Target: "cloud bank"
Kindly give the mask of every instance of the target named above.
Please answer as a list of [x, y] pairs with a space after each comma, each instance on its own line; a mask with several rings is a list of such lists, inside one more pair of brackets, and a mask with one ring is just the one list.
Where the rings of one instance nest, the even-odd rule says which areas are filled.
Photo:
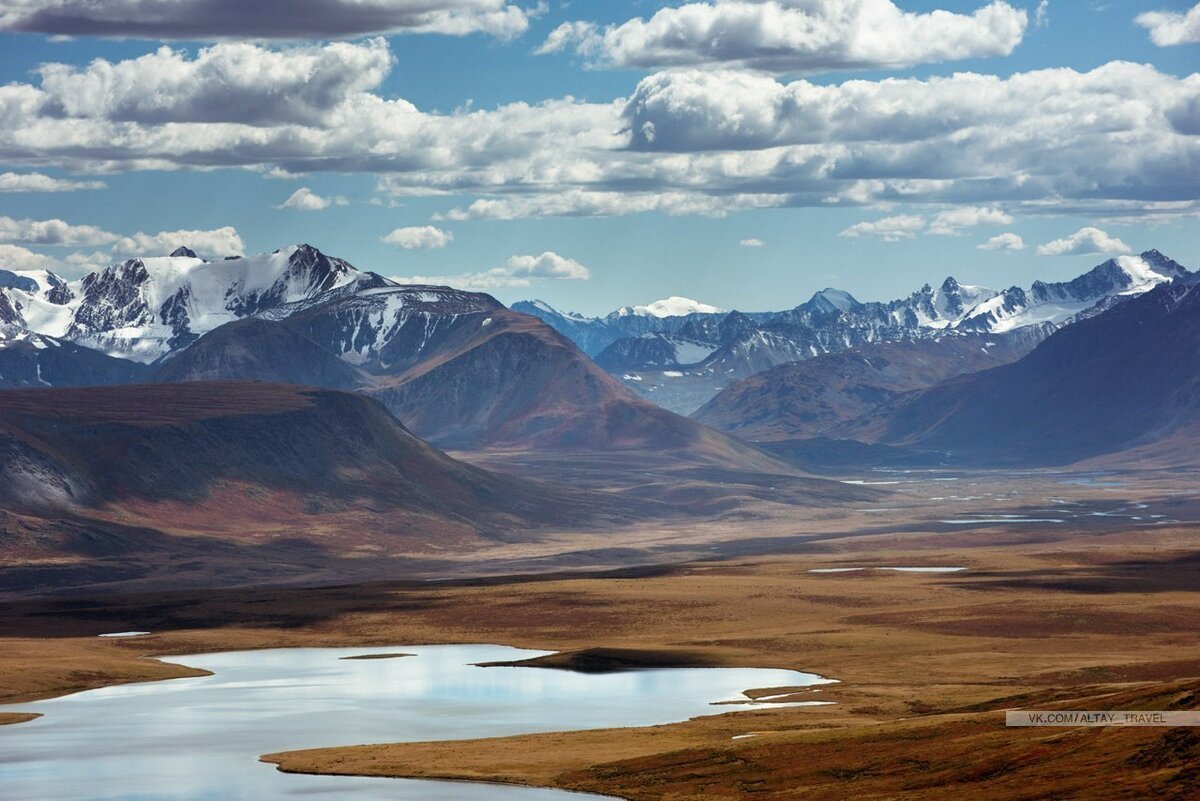
[[393, 280], [406, 284], [450, 285], [456, 288], [487, 291], [500, 288], [527, 287], [537, 280], [586, 280], [590, 278], [590, 270], [578, 262], [547, 250], [539, 255], [520, 255], [511, 257], [505, 265], [481, 272], [449, 276], [420, 276], [398, 277]]
[[96, 180], [80, 181], [59, 179], [39, 173], [20, 173], [6, 172], [0, 174], [0, 193], [47, 193], [70, 192], [85, 190], [97, 190], [106, 188], [106, 184]]
[[383, 242], [395, 245], [404, 249], [440, 249], [445, 247], [453, 241], [454, 237], [453, 233], [431, 226], [397, 228], [382, 238]]
[[1145, 65], [1114, 61], [1087, 72], [1052, 68], [1003, 77], [975, 74], [818, 84], [804, 80], [782, 82], [765, 74], [706, 69], [654, 73], [641, 80], [629, 97], [590, 103], [568, 98], [441, 114], [378, 93], [395, 59], [382, 39], [276, 50], [257, 44], [216, 44], [193, 55], [165, 48], [125, 62], [42, 66], [36, 82], [0, 85], [0, 161], [17, 169], [59, 168], [77, 173], [232, 168], [295, 176], [325, 171], [376, 175], [384, 196], [475, 196], [448, 204], [439, 217], [451, 220], [656, 213], [718, 216], [761, 207], [913, 203], [1052, 212], [1120, 209], [1121, 215], [1195, 214], [1177, 205], [1194, 201], [1200, 178], [1200, 74], [1178, 78]]
[[965, 15], [942, 10], [922, 14], [902, 11], [892, 0], [718, 0], [708, 3], [697, 2], [661, 9], [647, 20], [637, 18], [601, 29], [591, 22], [567, 22], [555, 29], [537, 51], [544, 54], [572, 48], [598, 66], [645, 69], [718, 65], [784, 73], [805, 73], [852, 69], [887, 69], [960, 59], [1008, 55], [1021, 41], [1028, 22], [1027, 13], [998, 0]]
[[157, 39], [313, 39], [350, 38], [379, 33], [429, 33], [464, 35], [478, 32], [509, 39], [528, 28], [528, 12], [503, 0], [106, 0], [0, 0], [0, 30], [74, 36], [81, 35]]
[[878, 220], [861, 222], [844, 229], [839, 235], [849, 237], [876, 237], [890, 242], [914, 238], [919, 232], [934, 235], [959, 235], [965, 229], [983, 226], [1006, 225], [1014, 221], [1012, 216], [998, 208], [962, 206], [941, 211], [928, 220], [924, 216], [911, 214], [886, 217]]
[[1104, 254], [1127, 254], [1132, 252], [1131, 248], [1119, 239], [1112, 237], [1104, 231], [1094, 227], [1084, 227], [1067, 237], [1050, 241], [1037, 247], [1037, 254], [1045, 256], [1062, 256]]
[[152, 234], [141, 232], [126, 236], [108, 231], [93, 225], [75, 225], [59, 219], [42, 220], [20, 219], [0, 215], [0, 243], [54, 247], [110, 247], [113, 257], [166, 255], [181, 245], [189, 247], [199, 255], [212, 258], [245, 254], [245, 245], [235, 228], [229, 226], [208, 230], [187, 230], [165, 231]]
[[1019, 251], [1025, 249], [1025, 244], [1021, 236], [1012, 232], [1007, 232], [991, 237], [985, 242], [976, 247], [981, 250], [1004, 250]]

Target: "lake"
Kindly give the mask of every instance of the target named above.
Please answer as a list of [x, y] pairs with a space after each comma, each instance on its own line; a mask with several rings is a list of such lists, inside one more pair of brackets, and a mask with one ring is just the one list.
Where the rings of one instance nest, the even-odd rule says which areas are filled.
[[[653, 725], [754, 707], [750, 704], [713, 706], [713, 702], [739, 699], [750, 688], [827, 684], [827, 680], [813, 674], [773, 669], [658, 669], [602, 674], [519, 667], [477, 667], [472, 663], [530, 658], [547, 653], [499, 646], [457, 645], [382, 648], [284, 649], [163, 657], [167, 661], [212, 671], [210, 676], [109, 687], [39, 702], [0, 707], [5, 712], [39, 712], [45, 717], [26, 723], [0, 727], [0, 793], [6, 801], [220, 801], [285, 798], [345, 798], [399, 801], [577, 801], [590, 797], [561, 791], [487, 785], [391, 779], [289, 775], [257, 761], [260, 754], [304, 748], [387, 742], [465, 739], [553, 731]], [[356, 660], [344, 657], [399, 653], [414, 654], [402, 658]]]

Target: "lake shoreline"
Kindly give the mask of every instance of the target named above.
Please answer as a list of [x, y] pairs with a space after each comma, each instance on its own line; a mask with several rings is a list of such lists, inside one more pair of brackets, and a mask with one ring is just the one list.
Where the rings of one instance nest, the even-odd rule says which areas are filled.
[[37, 713], [0, 713], [0, 726], [9, 725], [16, 725], [34, 720], [43, 716]]
[[[283, 777], [295, 772], [258, 768], [248, 756], [322, 747], [325, 743], [382, 742], [415, 737], [453, 743], [479, 735], [499, 738], [551, 732], [560, 737], [575, 729], [641, 728], [737, 709], [719, 704], [740, 697], [743, 710], [754, 704], [745, 688], [792, 686], [802, 688], [827, 683], [821, 676], [788, 670], [715, 668], [634, 670], [614, 672], [543, 671], [479, 667], [482, 662], [517, 661], [550, 655], [544, 651], [481, 644], [417, 646], [391, 644], [374, 648], [279, 648], [162, 657], [209, 674], [182, 682], [151, 682], [112, 694], [97, 690], [67, 699], [48, 700], [18, 712], [43, 712], [46, 722], [25, 736], [0, 734], [0, 785], [13, 801], [136, 797], [149, 792], [164, 799], [293, 797], [323, 788]], [[374, 776], [371, 781], [324, 784], [359, 800], [441, 798], [440, 791], [421, 785], [391, 787]], [[496, 801], [554, 801], [555, 787], [499, 796]], [[536, 789], [540, 784], [485, 776], [483, 780]], [[486, 792], [462, 790], [453, 798], [488, 801]], [[416, 658], [388, 660], [401, 648]], [[475, 776], [448, 777], [477, 782]]]
[[[920, 531], [833, 541], [826, 552], [713, 560], [671, 566], [642, 575], [542, 576], [436, 586], [374, 584], [313, 589], [270, 588], [110, 597], [96, 602], [35, 598], [4, 604], [0, 623], [0, 686], [8, 688], [5, 701], [61, 695], [103, 685], [182, 676], [186, 669], [141, 657], [288, 647], [397, 647], [397, 643], [505, 642], [543, 651], [567, 653], [599, 649], [700, 654], [713, 665], [795, 669], [841, 679], [819, 695], [835, 707], [759, 708], [645, 731], [581, 732], [477, 744], [477, 773], [494, 776], [522, 760], [544, 765], [522, 782], [635, 799], [660, 798], [640, 787], [717, 799], [738, 798], [742, 759], [772, 767], [764, 799], [791, 786], [811, 788], [812, 798], [841, 798], [853, 787], [886, 795], [902, 789], [887, 777], [905, 774], [904, 760], [932, 760], [929, 774], [906, 774], [931, 799], [998, 764], [1012, 764], [1012, 786], [1037, 781], [1065, 796], [1100, 787], [1098, 776], [1114, 776], [1130, 794], [1170, 791], [1174, 762], [1156, 771], [1128, 767], [1128, 760], [1159, 742], [1163, 734], [1150, 730], [1086, 732], [1086, 763], [1048, 744], [1045, 760], [1029, 760], [1028, 740], [1003, 729], [1003, 709], [1017, 706], [1127, 703], [1134, 709], [1181, 701], [1200, 690], [1200, 592], [1194, 582], [1194, 528], [1166, 525], [1155, 529], [1063, 529], [1034, 537], [1024, 531], [959, 533]], [[449, 778], [471, 755], [445, 743], [426, 747], [383, 745], [365, 775], [383, 775], [411, 758]], [[876, 565], [963, 565], [971, 569], [951, 575], [866, 571], [832, 577], [808, 570], [868, 563]], [[879, 749], [881, 772], [864, 776], [855, 753]], [[99, 641], [99, 632], [139, 629], [157, 632], [143, 639]], [[974, 783], [996, 798], [1010, 798], [1008, 777]], [[311, 772], [329, 772], [333, 764], [310, 765]], [[703, 766], [703, 780], [683, 765]]]
[[541, 789], [550, 789], [565, 793], [593, 798], [599, 797], [619, 801], [629, 801], [621, 796], [609, 795], [605, 796], [578, 789], [526, 782], [491, 779], [464, 778], [460, 775], [451, 774], [441, 775], [433, 774], [423, 775], [386, 775], [367, 773], [340, 772], [284, 767], [283, 763], [295, 755], [304, 754], [308, 751], [263, 754], [258, 758], [261, 763], [275, 765], [278, 772], [296, 775], [319, 776], [334, 776], [360, 778], [383, 778], [406, 779], [454, 784]]

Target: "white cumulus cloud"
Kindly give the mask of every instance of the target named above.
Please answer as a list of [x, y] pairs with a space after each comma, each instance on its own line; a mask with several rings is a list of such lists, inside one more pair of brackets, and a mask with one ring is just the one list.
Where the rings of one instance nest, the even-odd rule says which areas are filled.
[[1114, 253], [1119, 254], [1131, 253], [1132, 249], [1122, 241], [1095, 227], [1084, 227], [1067, 237], [1050, 241], [1037, 247], [1037, 254], [1046, 256], [1106, 254]]
[[0, 193], [38, 193], [69, 192], [85, 190], [97, 190], [106, 188], [106, 184], [100, 181], [79, 181], [59, 179], [39, 173], [20, 173], [6, 172], [0, 174]]
[[761, 239], [755, 238], [748, 238], [740, 241], [740, 246], [750, 248], [760, 248], [765, 246], [765, 244]]
[[931, 221], [929, 229], [929, 234], [942, 235], [951, 235], [960, 233], [962, 229], [980, 226], [997, 225], [1006, 225], [1013, 222], [1013, 218], [1006, 212], [998, 208], [963, 206], [938, 213]]
[[435, 215], [436, 220], [500, 219], [505, 220], [550, 217], [599, 217], [620, 216], [650, 212], [660, 212], [672, 216], [692, 215], [722, 218], [732, 211], [783, 205], [787, 195], [738, 193], [726, 195], [712, 195], [699, 191], [626, 192], [622, 191], [593, 191], [572, 189], [554, 194], [525, 195], [501, 198], [482, 198], [474, 201], [466, 208], [455, 208], [443, 214]]
[[[91, 225], [74, 225], [61, 220], [19, 220], [9, 217], [0, 217], [0, 269], [94, 269], [124, 258], [163, 256], [184, 245], [202, 257], [219, 258], [229, 255], [244, 255], [245, 244], [234, 227], [205, 230], [181, 230], [152, 233], [139, 232], [126, 237]], [[86, 247], [111, 246], [108, 252], [74, 252], [62, 259], [36, 252], [12, 243], [39, 245], [49, 247]]]
[[166, 255], [181, 246], [187, 247], [203, 258], [220, 258], [231, 255], [239, 256], [245, 254], [245, 244], [234, 227], [228, 226], [210, 230], [182, 230], [158, 232], [154, 234], [138, 233], [125, 237], [120, 237], [113, 245], [112, 250], [115, 255], [128, 257], [159, 256]]
[[395, 62], [384, 43], [369, 41], [273, 50], [258, 44], [219, 44], [193, 55], [162, 50], [140, 59], [81, 67], [48, 64], [32, 82], [0, 85], [0, 162], [14, 170], [55, 168], [77, 173], [230, 168], [255, 170], [268, 177], [328, 173], [377, 175], [384, 197], [471, 197], [439, 219], [606, 216], [648, 213], [720, 216], [744, 208], [905, 203], [1040, 211], [1124, 203], [1122, 215], [1157, 215], [1163, 204], [1194, 197], [1200, 173], [1200, 75], [1177, 77], [1145, 64], [1110, 62], [1087, 72], [1052, 68], [1001, 76], [976, 74], [836, 82], [780, 81], [761, 73], [706, 68], [648, 74], [628, 97], [589, 103], [570, 97], [440, 113], [421, 110], [407, 100], [381, 96], [382, 79]]
[[239, 123], [251, 125], [284, 124], [321, 124], [333, 110], [353, 97], [380, 85], [394, 64], [386, 39], [378, 38], [357, 44], [343, 43], [275, 50], [249, 43], [221, 43], [200, 50], [194, 58], [185, 51], [162, 47], [153, 53], [114, 63], [98, 58], [83, 68], [61, 63], [44, 64], [38, 69], [46, 110], [70, 118], [92, 118], [153, 124], [174, 122]]
[[22, 219], [0, 216], [0, 243], [13, 243], [60, 247], [86, 247], [111, 246], [112, 254], [120, 256], [157, 256], [166, 255], [180, 246], [187, 246], [202, 256], [219, 257], [244, 254], [244, 244], [236, 229], [230, 226], [209, 230], [188, 230], [166, 231], [151, 234], [142, 232], [125, 236], [90, 225], [75, 225], [59, 219], [42, 220]]
[[536, 280], [586, 280], [590, 278], [590, 270], [575, 260], [564, 257], [552, 251], [546, 251], [539, 255], [519, 255], [511, 257], [505, 265], [481, 272], [447, 276], [415, 276], [394, 278], [400, 283], [411, 284], [449, 285], [457, 288], [475, 290], [488, 290], [511, 287], [528, 287]]
[[44, 254], [35, 252], [23, 247], [16, 245], [0, 243], [0, 270], [18, 271], [25, 270], [48, 270], [53, 271], [59, 268], [59, 262], [51, 257]]
[[1027, 13], [999, 0], [995, 0], [966, 15], [939, 9], [929, 13], [905, 12], [890, 0], [715, 0], [659, 9], [650, 19], [637, 18], [601, 29], [590, 22], [566, 22], [553, 31], [537, 52], [555, 52], [570, 46], [596, 64], [624, 68], [649, 68], [715, 65], [794, 73], [844, 69], [891, 68], [968, 58], [1008, 55], [1021, 42], [1028, 20]]
[[74, 225], [59, 219], [40, 220], [26, 219], [17, 219], [0, 215], [0, 242], [67, 247], [88, 247], [112, 244], [118, 240], [119, 236], [95, 226], [87, 225]]
[[57, 273], [74, 273], [91, 271], [103, 268], [113, 263], [114, 259], [111, 254], [99, 251], [87, 252], [74, 252], [60, 259], [54, 256], [11, 244], [0, 244], [0, 269], [15, 270], [44, 270]]
[[94, 251], [89, 253], [80, 251], [69, 254], [62, 260], [63, 264], [78, 270], [90, 271], [103, 268], [113, 263], [113, 258], [111, 254], [98, 251]]
[[991, 237], [985, 242], [977, 246], [980, 250], [1010, 250], [1017, 251], [1025, 249], [1025, 244], [1021, 236], [1012, 232], [1007, 232]]
[[332, 205], [341, 206], [348, 205], [349, 201], [344, 196], [327, 197], [321, 196], [313, 192], [308, 187], [300, 187], [281, 204], [276, 208], [306, 211], [319, 211], [327, 208]]
[[577, 261], [561, 256], [553, 251], [547, 251], [537, 256], [523, 255], [510, 257], [506, 266], [498, 269], [515, 278], [589, 279], [590, 271]]
[[1135, 18], [1135, 22], [1140, 26], [1147, 29], [1153, 43], [1160, 47], [1167, 47], [1200, 42], [1200, 2], [1185, 13], [1166, 11], [1157, 11], [1142, 13]]
[[381, 241], [406, 249], [437, 249], [444, 248], [454, 240], [453, 233], [433, 226], [399, 227], [383, 237]]
[[926, 222], [923, 217], [915, 215], [897, 215], [879, 219], [875, 221], [866, 221], [855, 224], [843, 230], [839, 235], [846, 237], [861, 237], [865, 236], [876, 237], [889, 242], [914, 238], [919, 232], [925, 228]]

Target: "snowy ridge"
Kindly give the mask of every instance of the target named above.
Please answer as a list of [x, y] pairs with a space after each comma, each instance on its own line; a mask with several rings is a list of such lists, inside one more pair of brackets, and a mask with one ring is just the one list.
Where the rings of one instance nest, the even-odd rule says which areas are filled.
[[610, 314], [608, 318], [633, 316], [658, 318], [681, 317], [693, 314], [719, 314], [726, 313], [724, 309], [687, 298], [676, 296], [672, 296], [666, 299], [660, 300], [644, 306], [628, 306], [622, 307]]
[[385, 371], [408, 366], [420, 360], [431, 344], [440, 342], [466, 319], [482, 318], [502, 308], [501, 304], [489, 295], [433, 286], [400, 285], [383, 278], [381, 283], [373, 282], [365, 289], [332, 291], [313, 300], [286, 306], [263, 315], [275, 319], [286, 318], [309, 337], [351, 364], [372, 366]]
[[581, 314], [573, 311], [565, 312], [559, 310], [542, 300], [535, 300], [524, 302], [536, 310], [546, 314], [572, 320], [585, 322], [594, 318], [588, 318]]
[[[1037, 282], [1028, 288], [1013, 287], [1004, 291], [960, 283], [950, 276], [937, 286], [925, 285], [908, 296], [889, 301], [860, 302], [846, 291], [827, 287], [794, 308], [779, 312], [702, 314], [663, 318], [632, 313], [632, 306], [603, 318], [568, 318], [545, 304], [514, 304], [514, 310], [536, 315], [578, 344], [614, 376], [626, 378], [638, 392], [671, 410], [688, 414], [731, 382], [777, 366], [872, 343], [990, 334], [1013, 334], [1022, 342], [1036, 342], [1063, 326], [1100, 313], [1164, 282], [1190, 275], [1186, 269], [1155, 250], [1110, 260], [1071, 281], [1056, 283]], [[688, 377], [686, 393], [672, 389], [682, 382], [658, 380], [669, 371], [684, 371]]]
[[861, 305], [849, 292], [832, 288], [827, 288], [814, 294], [809, 303], [817, 307], [822, 307], [830, 311], [847, 311]]
[[45, 271], [21, 273], [25, 286], [0, 289], [18, 317], [12, 322], [32, 331], [87, 346], [108, 354], [148, 363], [189, 344], [203, 334], [229, 322], [356, 284], [365, 276], [342, 260], [332, 259], [304, 244], [258, 256], [209, 262], [187, 255], [131, 259], [69, 282]]
[[1035, 282], [1029, 290], [1013, 287], [975, 306], [960, 323], [964, 330], [1001, 333], [1028, 326], [1048, 324], [1059, 326], [1107, 301], [1140, 295], [1159, 285], [1188, 274], [1185, 268], [1154, 249], [1135, 256], [1122, 256], [1106, 261], [1073, 281], [1054, 283]]

